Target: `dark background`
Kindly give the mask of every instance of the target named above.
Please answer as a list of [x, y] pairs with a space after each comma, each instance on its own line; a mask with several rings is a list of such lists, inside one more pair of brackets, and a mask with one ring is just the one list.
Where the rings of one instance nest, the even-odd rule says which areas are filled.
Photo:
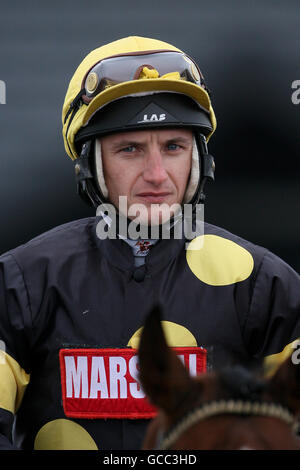
[[61, 108], [70, 78], [85, 55], [91, 50], [105, 43], [130, 35], [154, 37], [172, 43], [196, 59], [213, 94], [212, 99], [219, 127], [210, 142], [209, 148], [216, 160], [216, 182], [208, 188], [205, 217], [207, 221], [221, 226], [245, 238], [270, 249], [300, 271], [299, 237], [300, 233], [299, 170], [299, 126], [300, 106], [292, 103], [292, 82], [300, 79], [299, 55], [300, 47], [300, 1], [250, 1], [154, 0], [150, 1], [116, 0], [111, 2], [91, 0], [13, 1], [0, 3], [0, 79], [6, 82], [6, 104], [0, 104], [0, 177], [1, 225], [0, 254], [55, 226], [68, 221], [95, 214], [76, 195], [73, 164], [64, 151], [61, 129]]

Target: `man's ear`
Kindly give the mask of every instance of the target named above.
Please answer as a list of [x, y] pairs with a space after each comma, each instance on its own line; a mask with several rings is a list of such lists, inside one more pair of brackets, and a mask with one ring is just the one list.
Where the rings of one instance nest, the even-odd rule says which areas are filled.
[[140, 367], [139, 380], [150, 402], [162, 409], [167, 413], [171, 414], [186, 396], [192, 386], [193, 382], [188, 372], [185, 367], [174, 352], [168, 347], [161, 324], [161, 316], [159, 306], [155, 306], [146, 319], [139, 346], [139, 369]]
[[266, 386], [265, 390], [268, 398], [270, 398], [274, 401], [288, 407], [293, 414], [300, 416], [300, 363], [297, 364], [293, 359], [293, 354], [282, 363], [274, 374], [269, 380]]

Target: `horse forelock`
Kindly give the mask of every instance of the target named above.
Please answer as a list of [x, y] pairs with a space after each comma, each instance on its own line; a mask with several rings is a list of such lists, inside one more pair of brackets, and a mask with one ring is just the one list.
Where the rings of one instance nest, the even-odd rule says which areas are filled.
[[220, 391], [224, 398], [240, 399], [253, 401], [260, 399], [265, 388], [265, 381], [250, 370], [240, 365], [236, 365], [229, 367], [227, 367], [219, 371], [218, 378], [220, 385]]

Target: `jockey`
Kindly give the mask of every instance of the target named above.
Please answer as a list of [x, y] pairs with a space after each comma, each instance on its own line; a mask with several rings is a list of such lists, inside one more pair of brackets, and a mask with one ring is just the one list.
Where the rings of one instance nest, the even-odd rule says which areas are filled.
[[300, 336], [300, 280], [298, 274], [282, 260], [270, 252], [221, 228], [204, 222], [205, 182], [214, 180], [215, 163], [208, 151], [208, 143], [217, 126], [207, 85], [197, 64], [177, 47], [158, 40], [139, 37], [127, 37], [98, 48], [88, 54], [76, 70], [69, 84], [62, 111], [63, 135], [66, 152], [73, 161], [78, 192], [81, 198], [96, 209], [96, 216], [64, 224], [0, 256], [0, 374], [0, 419], [1, 425], [0, 448], [41, 449], [79, 449], [124, 450], [140, 448], [149, 419], [155, 415], [155, 410], [145, 397], [138, 380], [137, 348], [145, 319], [154, 304], [159, 303], [164, 313], [163, 326], [169, 343], [185, 363], [191, 374], [197, 375], [224, 358], [218, 351], [229, 351], [240, 360], [260, 359], [277, 354]]

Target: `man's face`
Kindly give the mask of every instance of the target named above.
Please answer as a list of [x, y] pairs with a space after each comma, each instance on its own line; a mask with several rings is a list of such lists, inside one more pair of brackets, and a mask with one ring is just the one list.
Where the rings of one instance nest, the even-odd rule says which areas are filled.
[[[160, 208], [162, 204], [169, 207], [182, 202], [190, 174], [193, 142], [193, 135], [190, 130], [180, 129], [166, 129], [164, 130], [153, 130], [137, 131], [114, 134], [101, 138], [101, 147], [104, 177], [108, 191], [109, 200], [119, 209], [119, 196], [126, 196], [128, 209], [134, 204], [142, 204], [145, 208], [140, 215], [140, 221], [144, 224], [151, 224], [157, 215], [159, 209], [159, 223], [165, 222], [168, 218], [164, 216]], [[138, 215], [131, 215], [127, 213], [128, 218], [134, 218]]]

